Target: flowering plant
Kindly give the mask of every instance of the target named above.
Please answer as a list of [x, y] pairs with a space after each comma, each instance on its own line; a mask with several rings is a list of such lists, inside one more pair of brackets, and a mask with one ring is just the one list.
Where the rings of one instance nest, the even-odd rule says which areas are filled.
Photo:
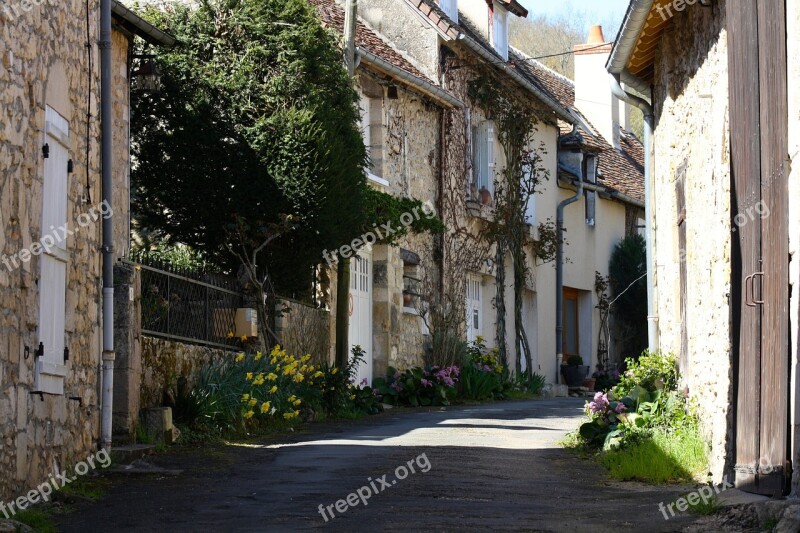
[[416, 367], [402, 371], [390, 367], [387, 377], [376, 379], [374, 385], [374, 389], [384, 402], [399, 405], [423, 406], [438, 405], [449, 405], [456, 392], [456, 386], [460, 378], [460, 369], [455, 365], [442, 368], [435, 365], [427, 368]]

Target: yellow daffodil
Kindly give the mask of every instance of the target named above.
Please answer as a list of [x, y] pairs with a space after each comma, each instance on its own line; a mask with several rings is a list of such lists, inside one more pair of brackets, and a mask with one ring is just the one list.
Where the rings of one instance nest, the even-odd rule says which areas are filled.
[[262, 352], [258, 351], [255, 356], [255, 360], [257, 361], [261, 360], [263, 356]]
[[315, 378], [318, 378], [324, 376], [324, 373], [322, 371], [318, 371], [313, 374], [314, 379]]
[[301, 358], [301, 361], [305, 363], [306, 362], [307, 362], [311, 359], [311, 355], [309, 354], [307, 354]]
[[331, 374], [335, 375], [336, 374], [337, 374], [339, 369], [338, 368], [338, 367], [332, 369]]
[[249, 404], [250, 407], [252, 407], [256, 405], [257, 404], [257, 400], [255, 399], [250, 399]]
[[278, 358], [273, 356], [270, 361], [270, 364], [276, 364], [277, 360], [277, 359]]
[[354, 400], [355, 400], [356, 396], [354, 395], [350, 395], [350, 397], [349, 397], [351, 401]]
[[302, 382], [304, 379], [304, 378], [303, 374], [299, 374], [299, 373], [295, 375], [294, 380], [298, 383]]
[[296, 398], [296, 396], [295, 395], [291, 395], [288, 399], [289, 402], [293, 402]]
[[245, 354], [243, 353], [239, 353], [236, 357], [236, 362], [240, 362], [244, 360], [245, 358]]
[[270, 394], [274, 394], [278, 389], [278, 388], [275, 384], [274, 387], [273, 385], [269, 391]]
[[303, 400], [298, 399], [293, 402], [292, 402], [294, 406], [298, 406], [301, 405], [302, 401]]
[[227, 338], [230, 339], [234, 337], [234, 335], [233, 331], [228, 330], [230, 331], [227, 334]]
[[273, 373], [269, 373], [266, 378], [267, 378], [268, 381], [274, 381], [276, 380], [278, 376]]
[[246, 375], [246, 379], [249, 381], [253, 380], [253, 374], [252, 372], [248, 372]]
[[248, 394], [244, 394], [242, 397], [242, 401], [245, 402], [249, 400], [250, 399], [250, 395]]
[[264, 414], [268, 413], [270, 411], [271, 407], [271, 403], [270, 402], [266, 402], [261, 405], [261, 413]]
[[255, 413], [253, 412], [255, 411], [250, 410], [243, 415], [245, 419], [249, 419], [253, 417]]
[[248, 339], [249, 338], [245, 335], [242, 335], [240, 338], [240, 339], [242, 342], [246, 342]]

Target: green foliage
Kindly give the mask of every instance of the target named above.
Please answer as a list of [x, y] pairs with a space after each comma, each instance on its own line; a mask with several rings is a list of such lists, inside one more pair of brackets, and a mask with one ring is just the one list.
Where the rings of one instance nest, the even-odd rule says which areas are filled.
[[34, 508], [18, 511], [13, 517], [13, 519], [32, 528], [32, 529], [38, 533], [55, 533], [57, 530], [55, 524], [49, 514], [43, 510]]
[[647, 285], [645, 275], [647, 271], [645, 239], [640, 235], [636, 234], [627, 237], [617, 244], [612, 254], [609, 266], [609, 281], [612, 301], [616, 300], [611, 308], [611, 313], [622, 327], [625, 340], [622, 344], [626, 353], [639, 354], [647, 347]]
[[535, 396], [540, 395], [546, 384], [546, 377], [535, 372], [528, 374], [517, 374], [515, 378], [515, 383], [514, 387], [516, 390], [526, 392]]
[[676, 390], [679, 380], [676, 356], [669, 354], [663, 354], [646, 351], [637, 359], [630, 358], [626, 360], [627, 370], [620, 378], [620, 382], [614, 389], [615, 395], [619, 397], [627, 396], [634, 387], [638, 386], [648, 390], [664, 390], [671, 391]]
[[[391, 227], [394, 233], [378, 240], [379, 244], [395, 244], [410, 232], [421, 233], [441, 234], [444, 230], [444, 224], [436, 215], [432, 206], [423, 204], [420, 200], [408, 198], [399, 198], [369, 187], [365, 193], [365, 210], [368, 224], [377, 222], [381, 224], [391, 223]], [[404, 224], [402, 219], [405, 214], [414, 215], [413, 221], [409, 225]], [[375, 232], [375, 227], [367, 224], [364, 228], [364, 232]]]
[[474, 342], [470, 344], [461, 365], [461, 372], [458, 393], [460, 398], [468, 400], [479, 401], [504, 398], [506, 379], [508, 372], [506, 368], [499, 360], [499, 353], [497, 349], [491, 350], [487, 349], [483, 338], [479, 336]]
[[374, 381], [373, 385], [383, 402], [395, 405], [403, 405], [416, 407], [423, 406], [450, 405], [457, 392], [456, 385], [459, 379], [459, 367], [453, 366], [444, 368], [434, 367], [427, 368], [415, 367], [402, 372], [389, 366], [387, 378], [379, 378]]
[[202, 252], [209, 261], [231, 270], [236, 264], [226, 248], [228, 223], [244, 219], [254, 231], [280, 221], [280, 215], [294, 215], [295, 227], [271, 245], [266, 266], [282, 291], [300, 293], [307, 290], [310, 267], [320, 261], [322, 249], [334, 249], [360, 234], [366, 222], [364, 204], [366, 152], [360, 131], [356, 93], [342, 63], [336, 35], [322, 27], [313, 8], [303, 0], [210, 0], [193, 8], [172, 4], [162, 13], [150, 7], [146, 16], [179, 38], [179, 47], [151, 50], [162, 73], [162, 90], [157, 94], [133, 93], [132, 149], [136, 163], [132, 170], [134, 214], [142, 227], [161, 231], [173, 242], [180, 242]]
[[625, 480], [633, 480], [654, 483], [692, 482], [703, 476], [707, 466], [707, 446], [702, 436], [696, 428], [686, 428], [677, 430], [667, 430], [663, 429], [656, 431], [648, 438], [632, 444], [625, 448], [616, 449], [602, 453], [599, 457], [600, 462], [607, 468], [614, 479]]
[[567, 365], [570, 366], [575, 367], [582, 366], [583, 364], [583, 360], [581, 356], [577, 355], [571, 355], [567, 360]]

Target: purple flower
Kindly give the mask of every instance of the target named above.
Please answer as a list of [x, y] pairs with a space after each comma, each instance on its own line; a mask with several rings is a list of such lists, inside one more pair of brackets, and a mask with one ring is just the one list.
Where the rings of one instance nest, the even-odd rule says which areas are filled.
[[626, 410], [626, 406], [621, 402], [620, 401], [615, 409], [615, 411], [617, 414], [621, 414], [622, 412]]
[[448, 377], [444, 377], [443, 380], [444, 384], [449, 387], [453, 387], [455, 385], [455, 381], [452, 378]]
[[402, 392], [404, 389], [403, 385], [399, 383], [396, 382], [391, 384], [391, 388], [395, 390], [397, 392]]
[[484, 365], [482, 369], [484, 371], [482, 372], [488, 373], [492, 371], [491, 367], [488, 365]]
[[423, 387], [432, 387], [433, 385], [433, 383], [432, 382], [428, 380], [423, 378], [420, 382]]
[[369, 383], [368, 382], [367, 378], [363, 378], [361, 382], [360, 381], [360, 386], [365, 386]]
[[590, 412], [594, 414], [601, 414], [605, 412], [609, 406], [609, 402], [606, 394], [602, 392], [597, 392], [594, 397], [593, 401], [587, 404], [587, 407]]
[[401, 376], [402, 375], [400, 371], [396, 371], [393, 376], [394, 379], [399, 379]]

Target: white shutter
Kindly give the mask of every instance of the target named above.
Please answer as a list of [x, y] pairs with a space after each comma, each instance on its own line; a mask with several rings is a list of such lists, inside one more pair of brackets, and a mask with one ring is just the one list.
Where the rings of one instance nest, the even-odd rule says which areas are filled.
[[482, 335], [482, 329], [483, 313], [481, 297], [481, 279], [479, 275], [468, 274], [466, 282], [466, 306], [467, 340], [471, 342], [476, 340], [478, 336]]
[[63, 394], [63, 378], [67, 373], [64, 359], [65, 333], [66, 282], [69, 259], [66, 237], [62, 240], [63, 230], [57, 230], [67, 224], [68, 157], [69, 127], [67, 121], [48, 106], [46, 110], [46, 128], [45, 141], [49, 149], [49, 156], [45, 159], [42, 198], [42, 236], [48, 235], [58, 241], [54, 247], [43, 251], [40, 257], [39, 296], [39, 339], [44, 349], [44, 356], [36, 360], [35, 389], [46, 393]]
[[486, 121], [486, 130], [487, 172], [486, 187], [493, 196], [494, 194], [494, 187], [493, 189], [495, 174], [495, 134], [494, 123], [490, 121]]
[[454, 22], [458, 23], [458, 0], [439, 0], [439, 6]]
[[494, 23], [493, 27], [494, 47], [500, 56], [507, 60], [509, 47], [508, 40], [508, 12], [503, 8], [496, 4], [494, 5]]

